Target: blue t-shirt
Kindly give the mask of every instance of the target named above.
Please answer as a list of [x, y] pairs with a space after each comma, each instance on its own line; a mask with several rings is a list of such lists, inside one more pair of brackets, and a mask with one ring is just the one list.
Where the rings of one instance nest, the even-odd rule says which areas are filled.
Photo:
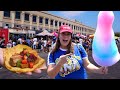
[[[60, 72], [56, 75], [55, 79], [87, 79], [87, 74], [86, 70], [83, 65], [83, 59], [88, 58], [87, 54], [85, 50], [82, 45], [79, 45], [79, 50], [77, 45], [74, 45], [74, 54], [69, 57], [68, 58], [67, 63], [66, 63], [61, 67]], [[66, 50], [61, 48], [54, 53], [55, 54], [49, 53], [48, 56], [47, 65], [53, 64], [57, 64], [58, 60], [59, 60], [58, 58], [62, 55], [66, 54]]]

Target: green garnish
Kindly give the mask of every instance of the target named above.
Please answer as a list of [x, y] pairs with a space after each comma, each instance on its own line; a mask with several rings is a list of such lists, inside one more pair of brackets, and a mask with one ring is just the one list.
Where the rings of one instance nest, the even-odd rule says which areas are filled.
[[29, 58], [30, 54], [29, 53], [26, 54]]
[[21, 67], [21, 60], [18, 60], [16, 65], [17, 67]]

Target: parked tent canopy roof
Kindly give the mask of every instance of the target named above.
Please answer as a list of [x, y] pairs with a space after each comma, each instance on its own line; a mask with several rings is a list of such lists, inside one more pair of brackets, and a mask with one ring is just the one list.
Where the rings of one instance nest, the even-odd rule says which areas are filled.
[[53, 34], [48, 32], [49, 31], [45, 30], [42, 32], [35, 35], [38, 36], [53, 36]]

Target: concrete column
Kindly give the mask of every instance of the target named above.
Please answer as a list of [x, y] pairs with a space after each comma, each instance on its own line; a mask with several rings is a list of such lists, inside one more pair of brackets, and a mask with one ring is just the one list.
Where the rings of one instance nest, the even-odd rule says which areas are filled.
[[39, 16], [37, 16], [37, 30], [39, 30]]
[[12, 23], [11, 28], [15, 27], [14, 26], [15, 20], [15, 11], [11, 11], [11, 18], [12, 22], [10, 23]]
[[55, 20], [53, 20], [53, 31], [55, 31]]
[[30, 14], [29, 16], [30, 20], [30, 29], [32, 29], [32, 20], [33, 16], [32, 15], [34, 14]]
[[45, 17], [43, 17], [43, 30], [45, 27]]
[[82, 34], [84, 34], [84, 31], [83, 26], [81, 26]]
[[4, 12], [5, 11], [0, 11], [0, 27], [3, 27], [3, 20], [4, 14], [3, 16]]
[[49, 28], [48, 28], [50, 31], [50, 18], [48, 18], [48, 24]]
[[73, 33], [75, 34], [74, 24], [73, 27]]
[[81, 26], [80, 28], [80, 32], [82, 35]]
[[59, 29], [59, 21], [57, 21], [57, 29]]
[[24, 21], [25, 13], [26, 12], [22, 11], [21, 16], [21, 25], [24, 25]]

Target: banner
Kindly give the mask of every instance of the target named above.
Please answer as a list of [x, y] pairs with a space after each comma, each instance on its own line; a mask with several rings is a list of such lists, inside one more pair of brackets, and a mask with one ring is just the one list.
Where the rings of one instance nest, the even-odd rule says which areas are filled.
[[0, 37], [4, 38], [5, 40], [5, 45], [7, 45], [9, 38], [9, 30], [7, 29], [2, 28], [4, 29], [0, 29]]

